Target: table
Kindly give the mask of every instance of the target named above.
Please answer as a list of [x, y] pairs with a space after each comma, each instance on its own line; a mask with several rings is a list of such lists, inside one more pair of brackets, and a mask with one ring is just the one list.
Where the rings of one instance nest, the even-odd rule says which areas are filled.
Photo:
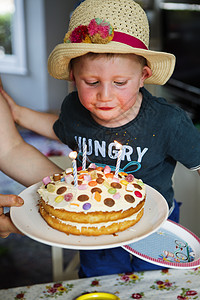
[[8, 300], [17, 299], [25, 299], [30, 300], [47, 299], [73, 300], [77, 297], [87, 292], [108, 292], [117, 295], [121, 300], [140, 299], [149, 299], [162, 300], [167, 299], [171, 300], [176, 299], [200, 299], [200, 267], [193, 269], [170, 269], [132, 273], [127, 273], [111, 275], [81, 279], [62, 281], [51, 283], [20, 287], [4, 290], [0, 290], [0, 299]]

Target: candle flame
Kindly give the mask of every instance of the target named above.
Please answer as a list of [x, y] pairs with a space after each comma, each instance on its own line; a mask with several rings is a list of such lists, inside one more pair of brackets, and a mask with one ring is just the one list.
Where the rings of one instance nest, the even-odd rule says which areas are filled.
[[77, 152], [75, 151], [73, 151], [69, 153], [69, 157], [72, 159], [76, 159], [77, 155]]
[[115, 146], [121, 150], [122, 148], [122, 144], [121, 144], [115, 140], [114, 139]]

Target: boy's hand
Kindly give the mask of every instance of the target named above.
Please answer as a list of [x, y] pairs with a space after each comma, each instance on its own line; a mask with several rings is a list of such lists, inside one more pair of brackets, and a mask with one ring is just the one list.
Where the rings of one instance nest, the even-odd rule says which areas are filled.
[[0, 236], [1, 238], [5, 238], [9, 236], [10, 233], [21, 233], [14, 225], [11, 220], [9, 216], [9, 214], [4, 214], [4, 207], [10, 207], [15, 206], [19, 207], [22, 206], [24, 202], [22, 198], [18, 196], [14, 195], [4, 195], [0, 194]]

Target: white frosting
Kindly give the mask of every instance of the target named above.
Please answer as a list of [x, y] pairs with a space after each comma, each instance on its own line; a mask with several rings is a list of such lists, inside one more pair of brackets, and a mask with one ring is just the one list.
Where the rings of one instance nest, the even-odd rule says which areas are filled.
[[[128, 190], [126, 190], [126, 185], [122, 184], [124, 179], [109, 179], [104, 176], [104, 174], [102, 178], [107, 182], [106, 186], [103, 184], [98, 184], [95, 186], [88, 186], [87, 175], [83, 181], [82, 179], [82, 185], [76, 188], [70, 183], [73, 179], [73, 175], [67, 175], [63, 173], [63, 176], [66, 180], [62, 182], [58, 181], [54, 182], [51, 176], [52, 183], [55, 183], [56, 190], [52, 192], [48, 191], [44, 184], [38, 189], [38, 192], [44, 201], [55, 209], [64, 209], [68, 211], [75, 212], [86, 212], [84, 213], [100, 211], [106, 212], [115, 211], [126, 210], [132, 207], [136, 207], [145, 197], [145, 186], [142, 181], [135, 178], [132, 182], [128, 184]], [[108, 192], [109, 186], [113, 182], [119, 182], [123, 188], [116, 189], [116, 193], [112, 194]], [[97, 202], [94, 198], [94, 194], [91, 193], [91, 189], [98, 188], [102, 189], [101, 197], [101, 201]], [[115, 204], [111, 207], [104, 204], [104, 198], [111, 198], [114, 200]], [[124, 198], [125, 195], [131, 195], [134, 197], [135, 201], [132, 203], [127, 202]], [[79, 201], [78, 197], [82, 195], [88, 195], [89, 199], [83, 202]], [[73, 198], [67, 202], [64, 198], [64, 196], [69, 193], [73, 193]], [[60, 195], [57, 194], [57, 190], [62, 187], [66, 187], [68, 189]], [[83, 210], [83, 206], [86, 202], [91, 204], [91, 208], [87, 210]], [[141, 186], [142, 189], [135, 188], [133, 184], [137, 184]], [[86, 187], [86, 189], [79, 189], [82, 187]], [[136, 195], [139, 191], [139, 197]], [[121, 196], [118, 200], [117, 196]], [[55, 201], [57, 196], [59, 199]], [[102, 172], [96, 172], [102, 174]], [[63, 200], [58, 203], [59, 200]], [[130, 189], [130, 184], [132, 186]], [[120, 194], [116, 196], [117, 193]]]
[[[137, 216], [143, 208], [141, 210], [129, 217], [125, 218], [115, 221], [108, 222], [96, 223], [91, 224], [87, 223], [79, 223], [67, 221], [64, 221], [58, 218], [56, 218], [58, 221], [62, 223], [67, 225], [76, 226], [77, 228], [77, 229], [81, 230], [82, 227], [91, 228], [89, 227], [94, 227], [99, 229], [104, 226], [107, 227], [115, 223], [120, 223], [122, 222], [135, 220], [137, 217]], [[50, 214], [51, 217], [54, 218], [55, 218], [54, 216]]]

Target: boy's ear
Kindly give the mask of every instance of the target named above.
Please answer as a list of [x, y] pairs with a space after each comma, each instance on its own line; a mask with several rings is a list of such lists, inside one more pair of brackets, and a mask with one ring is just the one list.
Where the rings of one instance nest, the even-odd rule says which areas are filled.
[[144, 81], [148, 78], [152, 76], [152, 71], [148, 66], [144, 66], [143, 70], [142, 71], [141, 83], [140, 87], [143, 87], [144, 85]]
[[73, 70], [70, 70], [69, 77], [70, 77], [70, 81], [75, 81], [74, 74], [73, 75]]

